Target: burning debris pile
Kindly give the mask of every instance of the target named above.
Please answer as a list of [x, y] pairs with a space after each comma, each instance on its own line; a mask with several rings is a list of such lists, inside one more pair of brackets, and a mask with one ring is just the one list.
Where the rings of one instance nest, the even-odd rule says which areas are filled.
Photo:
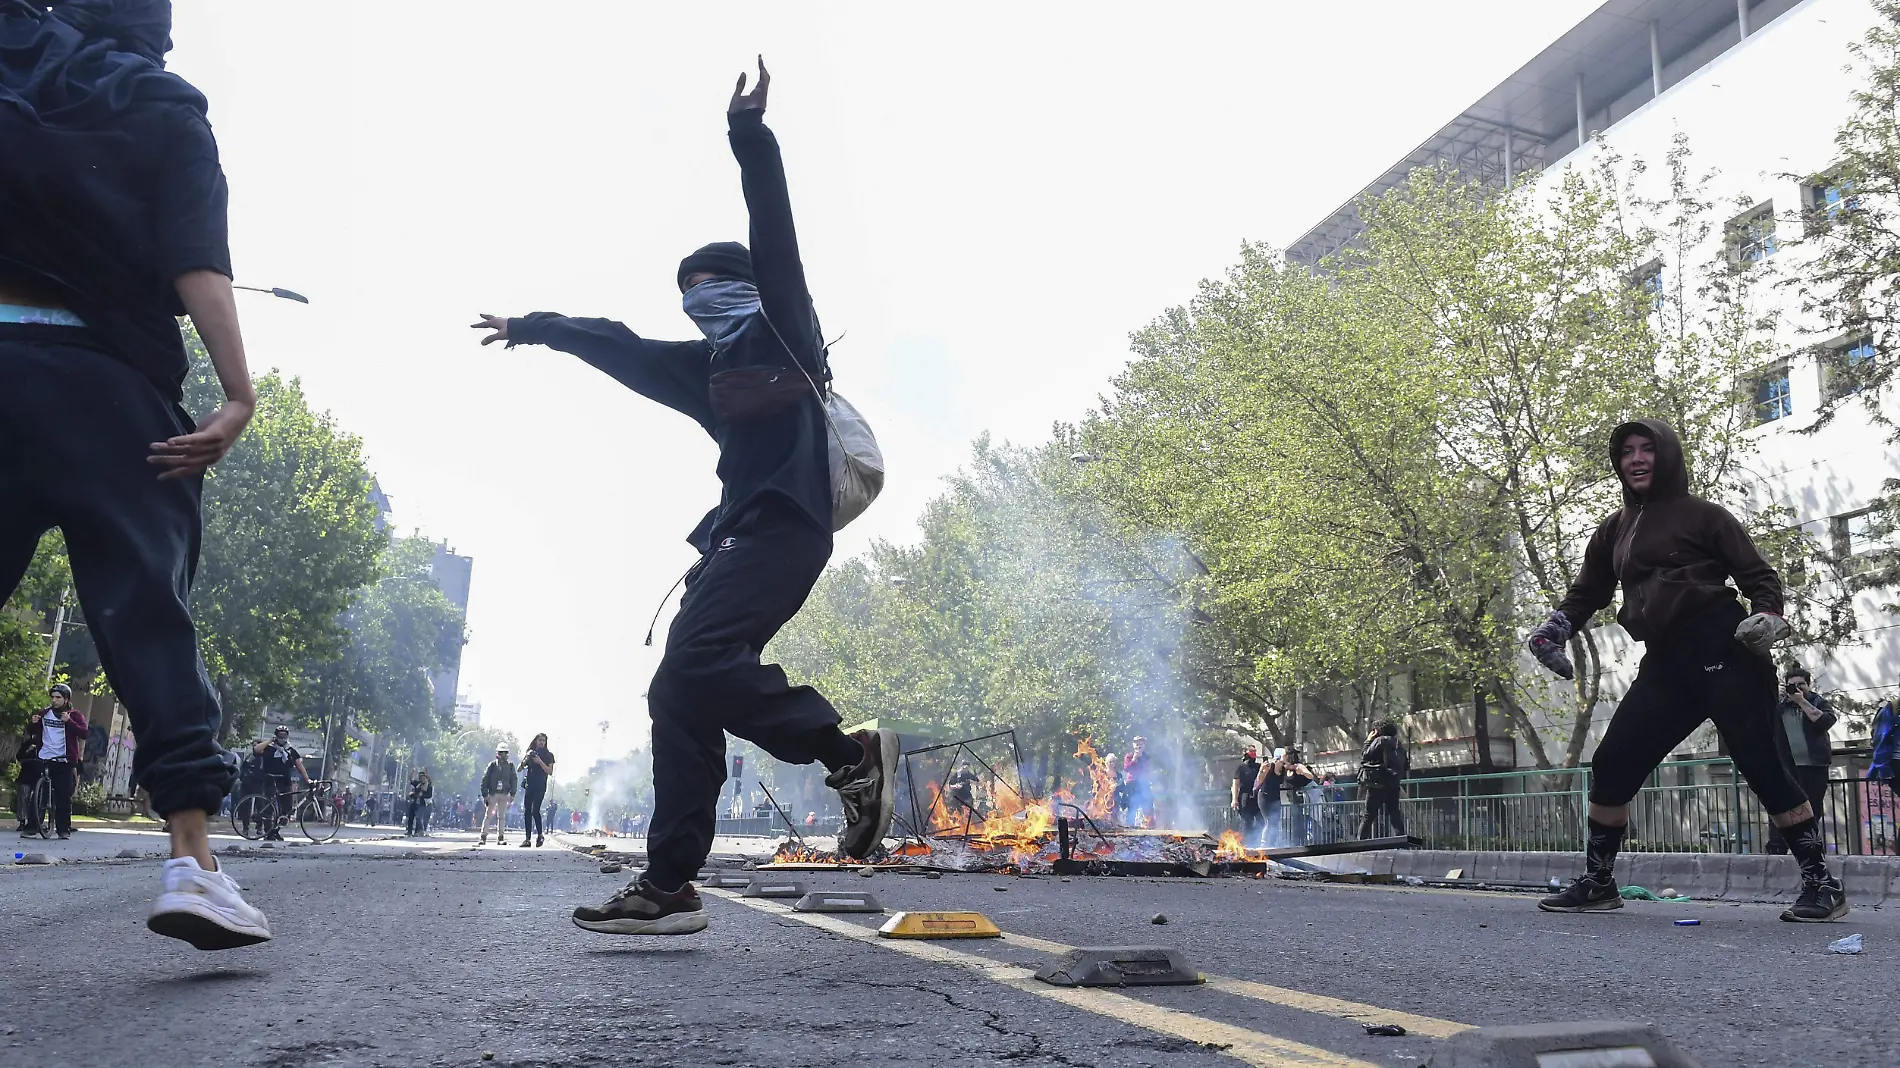
[[[1114, 821], [1117, 774], [1089, 741], [1081, 740], [1074, 756], [1086, 767], [1086, 797], [1058, 789], [1047, 802], [1024, 794], [1016, 761], [983, 757], [984, 742], [993, 751], [1004, 738], [1008, 755], [1016, 754], [1013, 732], [905, 753], [900, 793], [909, 800], [907, 815], [901, 802], [894, 830], [904, 838], [871, 861], [874, 867], [923, 867], [945, 871], [1035, 873], [1137, 868], [1182, 869], [1206, 875], [1214, 865], [1265, 864], [1269, 852], [1245, 849], [1238, 834], [1230, 831], [1217, 840], [1204, 833], [1119, 826]], [[794, 837], [782, 845], [771, 864], [788, 866], [860, 864]]]

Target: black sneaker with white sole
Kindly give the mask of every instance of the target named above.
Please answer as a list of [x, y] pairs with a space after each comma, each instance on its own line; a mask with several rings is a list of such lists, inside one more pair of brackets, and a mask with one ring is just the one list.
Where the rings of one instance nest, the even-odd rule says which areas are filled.
[[1575, 913], [1618, 909], [1623, 907], [1623, 901], [1614, 878], [1599, 880], [1585, 874], [1558, 893], [1541, 898], [1538, 906], [1542, 911]]
[[846, 824], [839, 837], [839, 850], [852, 858], [865, 859], [872, 855], [889, 831], [895, 807], [895, 772], [899, 749], [898, 735], [890, 729], [860, 730], [851, 735], [863, 745], [864, 757], [856, 767], [828, 776], [825, 784], [838, 791]]
[[630, 883], [598, 907], [579, 907], [572, 911], [572, 920], [577, 927], [600, 933], [631, 935], [681, 935], [703, 931], [708, 924], [702, 900], [690, 881], [674, 892], [665, 892], [643, 877]]
[[1781, 914], [1781, 919], [1790, 922], [1832, 922], [1845, 916], [1850, 911], [1842, 888], [1838, 881], [1830, 879], [1825, 881], [1804, 881], [1803, 889], [1796, 902]]

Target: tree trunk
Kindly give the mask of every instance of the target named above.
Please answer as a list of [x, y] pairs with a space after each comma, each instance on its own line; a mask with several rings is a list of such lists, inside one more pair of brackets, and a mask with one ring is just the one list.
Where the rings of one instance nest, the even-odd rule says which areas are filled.
[[1504, 706], [1507, 718], [1524, 739], [1531, 751], [1535, 765], [1540, 769], [1551, 769], [1553, 765], [1544, 746], [1541, 736], [1536, 730], [1528, 715], [1507, 687], [1501, 681], [1494, 684], [1493, 691]]
[[1474, 732], [1479, 773], [1487, 775], [1494, 773], [1496, 769], [1492, 756], [1486, 704], [1486, 687], [1482, 684], [1473, 686], [1474, 724]]

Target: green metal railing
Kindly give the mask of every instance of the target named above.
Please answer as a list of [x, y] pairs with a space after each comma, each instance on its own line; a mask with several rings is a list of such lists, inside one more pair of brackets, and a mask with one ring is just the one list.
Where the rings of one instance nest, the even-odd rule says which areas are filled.
[[[1590, 769], [1578, 768], [1410, 779], [1403, 786], [1400, 806], [1407, 832], [1422, 840], [1424, 848], [1484, 851], [1581, 850], [1585, 840]], [[1627, 851], [1760, 853], [1770, 850], [1771, 829], [1768, 815], [1727, 758], [1670, 762], [1659, 766], [1632, 803]], [[1900, 799], [1884, 786], [1864, 781], [1865, 761], [1852, 754], [1835, 764], [1823, 815], [1823, 831], [1832, 853], [1894, 855], [1900, 845]], [[1272, 845], [1356, 839], [1366, 804], [1349, 782], [1300, 806], [1289, 799], [1264, 829]], [[1391, 833], [1381, 825], [1373, 834]]]

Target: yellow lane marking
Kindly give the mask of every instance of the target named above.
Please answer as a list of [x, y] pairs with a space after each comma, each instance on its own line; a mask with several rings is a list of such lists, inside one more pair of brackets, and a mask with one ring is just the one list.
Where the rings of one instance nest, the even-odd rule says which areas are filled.
[[[1207, 975], [1207, 985], [1231, 994], [1299, 1010], [1361, 1022], [1397, 1023], [1411, 1032], [1434, 1038], [1444, 1038], [1472, 1029], [1474, 1025], [1433, 1018], [1298, 990], [1273, 986], [1245, 980]], [[1006, 932], [1002, 941], [1054, 956], [1065, 953], [1074, 947], [1052, 941]]]
[[1433, 1038], [1447, 1038], [1464, 1031], [1473, 1029], [1474, 1025], [1427, 1017], [1302, 991], [1218, 976], [1207, 976], [1207, 985], [1224, 992], [1313, 1013], [1338, 1017], [1362, 1023], [1400, 1024], [1410, 1032]]
[[[875, 930], [825, 914], [799, 913], [768, 899], [746, 899], [726, 891], [701, 886], [701, 894], [711, 894], [743, 906], [789, 918], [826, 931], [920, 959], [957, 967], [1018, 991], [1131, 1024], [1215, 1050], [1259, 1068], [1379, 1068], [1374, 1064], [1283, 1038], [1156, 1005], [1098, 988], [1057, 988], [1034, 979], [1032, 970], [922, 941], [894, 942], [877, 938]], [[1007, 939], [1034, 949], [1031, 941], [1052, 947], [1059, 944], [1007, 935]]]

